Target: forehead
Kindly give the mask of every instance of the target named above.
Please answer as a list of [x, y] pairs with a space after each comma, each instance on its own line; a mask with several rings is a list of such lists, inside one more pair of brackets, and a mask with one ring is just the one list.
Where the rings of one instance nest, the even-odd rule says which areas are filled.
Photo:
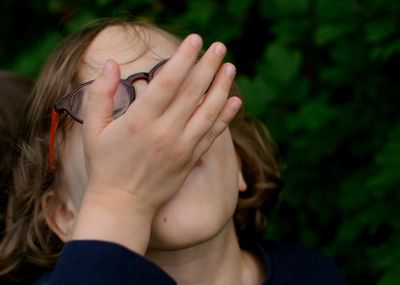
[[80, 71], [80, 76], [83, 81], [94, 79], [99, 75], [106, 60], [111, 59], [115, 60], [120, 66], [122, 79], [133, 73], [141, 71], [148, 71], [150, 68], [161, 60], [172, 56], [178, 48], [179, 42], [175, 37], [161, 30], [154, 28], [138, 26], [134, 27], [130, 26], [112, 26], [106, 28], [98, 34], [88, 47], [83, 58], [84, 63]]

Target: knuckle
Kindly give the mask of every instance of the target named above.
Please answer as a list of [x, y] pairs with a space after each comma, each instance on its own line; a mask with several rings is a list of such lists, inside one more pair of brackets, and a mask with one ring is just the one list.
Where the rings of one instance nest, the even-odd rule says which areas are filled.
[[114, 93], [115, 93], [117, 87], [119, 82], [115, 79], [109, 78], [105, 78], [101, 76], [96, 79], [88, 86], [85, 87], [88, 88], [89, 94], [90, 95], [98, 96], [102, 94], [110, 95]]
[[207, 134], [208, 135], [208, 139], [211, 141], [215, 140], [227, 127], [229, 125], [225, 122], [220, 120], [218, 120], [209, 131]]
[[209, 130], [206, 135], [207, 141], [210, 143], [212, 143], [218, 135], [219, 134], [215, 131], [216, 130], [212, 128], [212, 129]]
[[185, 93], [186, 93], [188, 97], [192, 98], [197, 99], [203, 96], [204, 92], [204, 90], [203, 86], [199, 83], [195, 82], [191, 82], [185, 89], [186, 89]]
[[172, 159], [182, 165], [186, 165], [190, 160], [190, 152], [187, 147], [180, 145], [182, 146], [176, 147], [175, 146], [171, 152], [171, 159]]
[[224, 129], [228, 126], [230, 121], [228, 117], [224, 116], [220, 116], [217, 121], [217, 127], [220, 129]]
[[159, 152], [163, 151], [168, 148], [168, 147], [170, 144], [170, 142], [168, 130], [164, 129], [165, 130], [160, 130], [153, 135], [152, 138], [152, 145], [155, 152]]
[[205, 113], [204, 117], [206, 121], [210, 123], [214, 122], [216, 118], [219, 113], [219, 110], [217, 108], [209, 107], [207, 111]]

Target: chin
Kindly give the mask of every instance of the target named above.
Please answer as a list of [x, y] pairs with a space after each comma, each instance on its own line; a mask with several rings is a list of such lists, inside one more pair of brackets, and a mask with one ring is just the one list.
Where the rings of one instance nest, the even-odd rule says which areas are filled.
[[175, 234], [165, 235], [161, 237], [157, 236], [151, 237], [148, 249], [156, 251], [175, 251], [182, 250], [194, 247], [204, 243], [211, 239], [212, 239], [213, 235], [201, 235], [201, 236], [191, 233], [187, 235], [181, 234], [179, 235]]
[[190, 248], [204, 243], [218, 236], [227, 226], [232, 219], [234, 213], [236, 208], [238, 196], [238, 182], [237, 175], [238, 171], [236, 167], [226, 168], [227, 173], [221, 173], [216, 170], [220, 164], [211, 160], [203, 159], [198, 161], [179, 191], [165, 204], [160, 208], [153, 220], [149, 248], [151, 250], [176, 250]]
[[185, 249], [202, 244], [216, 237], [226, 226], [231, 219], [227, 217], [224, 219], [217, 219], [212, 215], [208, 215], [204, 213], [202, 216], [197, 216], [196, 218], [192, 215], [183, 216], [170, 220], [165, 217], [156, 218], [153, 223], [149, 246], [149, 250], [155, 250], [172, 251]]

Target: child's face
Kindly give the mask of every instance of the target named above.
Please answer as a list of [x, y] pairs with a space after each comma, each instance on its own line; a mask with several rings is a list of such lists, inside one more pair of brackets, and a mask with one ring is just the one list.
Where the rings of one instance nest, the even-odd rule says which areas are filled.
[[[239, 189], [244, 190], [245, 184], [241, 179], [237, 158], [229, 130], [219, 136], [192, 171], [177, 194], [158, 211], [153, 222], [150, 244], [150, 248], [157, 249], [177, 249], [195, 245], [216, 236], [231, 220], [236, 207]], [[148, 71], [163, 58], [170, 58], [177, 50], [178, 44], [173, 38], [155, 31], [147, 31], [149, 47], [144, 46], [142, 40], [138, 39], [135, 33], [130, 33], [119, 27], [111, 27], [101, 32], [88, 48], [84, 59], [86, 64], [81, 73], [83, 82], [96, 78], [101, 72], [104, 62], [110, 57], [120, 64], [122, 79], [136, 72]], [[74, 123], [72, 128], [66, 136], [66, 140], [61, 151], [63, 170], [63, 180], [75, 209], [79, 209], [88, 180], [84, 160], [82, 136], [82, 124]], [[144, 84], [138, 87], [136, 96], [140, 97], [146, 85]]]

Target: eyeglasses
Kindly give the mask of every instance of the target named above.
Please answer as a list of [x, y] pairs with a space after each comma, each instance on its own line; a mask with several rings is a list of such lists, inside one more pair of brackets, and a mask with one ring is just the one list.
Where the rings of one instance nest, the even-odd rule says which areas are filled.
[[[53, 173], [55, 169], [54, 158], [54, 146], [55, 134], [58, 122], [58, 115], [64, 112], [68, 113], [75, 121], [82, 123], [87, 111], [87, 95], [89, 90], [89, 86], [95, 81], [91, 80], [80, 85], [70, 93], [56, 101], [52, 113], [49, 144], [49, 171]], [[136, 96], [136, 92], [135, 85], [142, 80], [148, 83], [156, 76], [168, 59], [165, 59], [157, 64], [148, 72], [140, 72], [130, 75], [125, 79], [121, 79], [118, 87], [113, 99], [113, 110], [112, 117], [115, 119], [123, 115], [134, 100]]]
[[[139, 72], [131, 75], [125, 79], [121, 79], [116, 92], [113, 98], [114, 107], [112, 116], [114, 119], [124, 114], [130, 105], [134, 100], [136, 96], [136, 91], [134, 86], [139, 80], [143, 80], [147, 82], [151, 81], [161, 68], [165, 64], [167, 60], [163, 60], [156, 65], [148, 72]], [[60, 113], [64, 111], [68, 113], [73, 119], [80, 123], [83, 123], [83, 118], [85, 117], [87, 104], [87, 96], [90, 86], [95, 80], [91, 80], [82, 84], [65, 96], [57, 100], [54, 106], [55, 113]]]

